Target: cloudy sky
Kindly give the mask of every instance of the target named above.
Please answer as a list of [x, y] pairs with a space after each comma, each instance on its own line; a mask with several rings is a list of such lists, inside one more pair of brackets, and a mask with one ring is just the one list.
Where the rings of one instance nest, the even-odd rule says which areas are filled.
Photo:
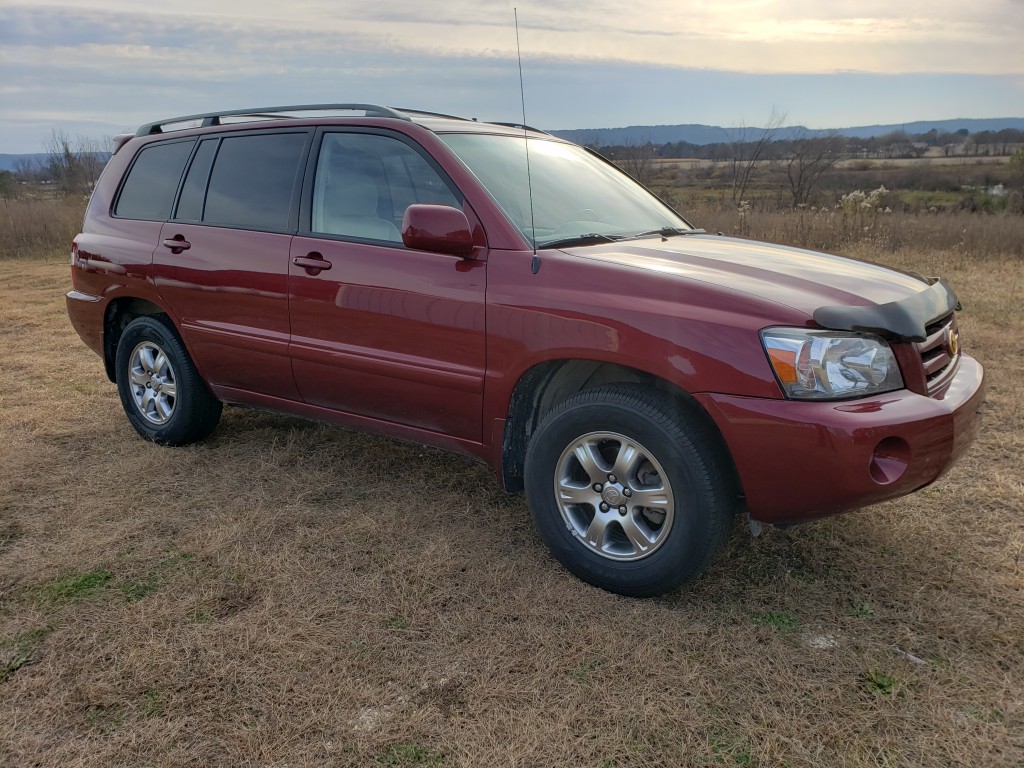
[[774, 107], [792, 123], [821, 128], [942, 118], [1024, 116], [1024, 0], [472, 0], [0, 0], [0, 152], [37, 152], [53, 126], [91, 138], [123, 132], [159, 118], [218, 109], [317, 102], [367, 101], [500, 120], [521, 120], [513, 4], [518, 10], [528, 123], [550, 129], [681, 123], [761, 125]]

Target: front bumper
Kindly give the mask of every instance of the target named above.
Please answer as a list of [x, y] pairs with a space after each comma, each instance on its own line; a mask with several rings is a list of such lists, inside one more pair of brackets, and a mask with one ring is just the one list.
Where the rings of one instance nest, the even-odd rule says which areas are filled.
[[939, 400], [903, 390], [861, 400], [828, 402], [765, 399], [707, 393], [696, 396], [718, 426], [733, 457], [751, 517], [766, 523], [792, 523], [828, 516], [910, 493], [938, 480], [957, 460], [973, 441], [978, 431], [985, 390], [983, 367], [975, 360], [964, 355], [952, 383]]

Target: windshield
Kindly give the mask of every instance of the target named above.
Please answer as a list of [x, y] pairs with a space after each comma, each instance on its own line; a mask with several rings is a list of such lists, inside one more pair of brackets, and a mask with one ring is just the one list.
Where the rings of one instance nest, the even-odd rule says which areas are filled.
[[529, 138], [529, 167], [532, 184], [534, 227], [531, 222], [530, 186], [527, 177], [526, 142], [523, 137], [480, 134], [441, 134], [441, 138], [470, 169], [528, 241], [540, 248], [578, 241], [582, 245], [667, 231], [692, 229], [686, 221], [625, 174], [575, 145], [543, 139]]

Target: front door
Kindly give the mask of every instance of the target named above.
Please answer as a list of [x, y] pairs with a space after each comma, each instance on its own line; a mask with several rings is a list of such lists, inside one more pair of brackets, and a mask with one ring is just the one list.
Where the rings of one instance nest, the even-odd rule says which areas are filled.
[[[301, 397], [309, 404], [480, 442], [485, 354], [484, 302], [486, 271], [485, 247], [477, 248], [478, 258], [470, 260], [405, 248], [399, 232], [405, 208], [412, 203], [448, 204], [464, 209], [472, 222], [476, 220], [451, 182], [416, 145], [391, 133], [352, 130], [323, 132], [308, 204], [308, 218], [290, 245], [289, 286], [293, 370]], [[483, 245], [482, 228], [476, 226], [478, 242]]]

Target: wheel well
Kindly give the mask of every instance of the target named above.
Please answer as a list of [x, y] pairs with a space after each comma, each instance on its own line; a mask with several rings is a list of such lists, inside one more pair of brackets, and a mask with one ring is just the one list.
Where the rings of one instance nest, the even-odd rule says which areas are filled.
[[148, 315], [165, 315], [164, 310], [151, 302], [143, 299], [132, 297], [123, 297], [112, 300], [106, 310], [104, 321], [104, 363], [106, 373], [111, 382], [116, 382], [115, 365], [118, 344], [125, 328], [132, 321], [138, 317]]
[[725, 442], [713, 421], [699, 404], [687, 393], [670, 382], [647, 372], [612, 363], [578, 359], [546, 362], [532, 368], [522, 376], [513, 391], [504, 433], [503, 454], [503, 484], [510, 493], [523, 490], [525, 457], [530, 438], [546, 415], [560, 403], [580, 391], [614, 383], [629, 383], [645, 385], [656, 391], [690, 419], [699, 419], [707, 423], [718, 438], [724, 455], [729, 456], [730, 470], [738, 485], [738, 477]]

